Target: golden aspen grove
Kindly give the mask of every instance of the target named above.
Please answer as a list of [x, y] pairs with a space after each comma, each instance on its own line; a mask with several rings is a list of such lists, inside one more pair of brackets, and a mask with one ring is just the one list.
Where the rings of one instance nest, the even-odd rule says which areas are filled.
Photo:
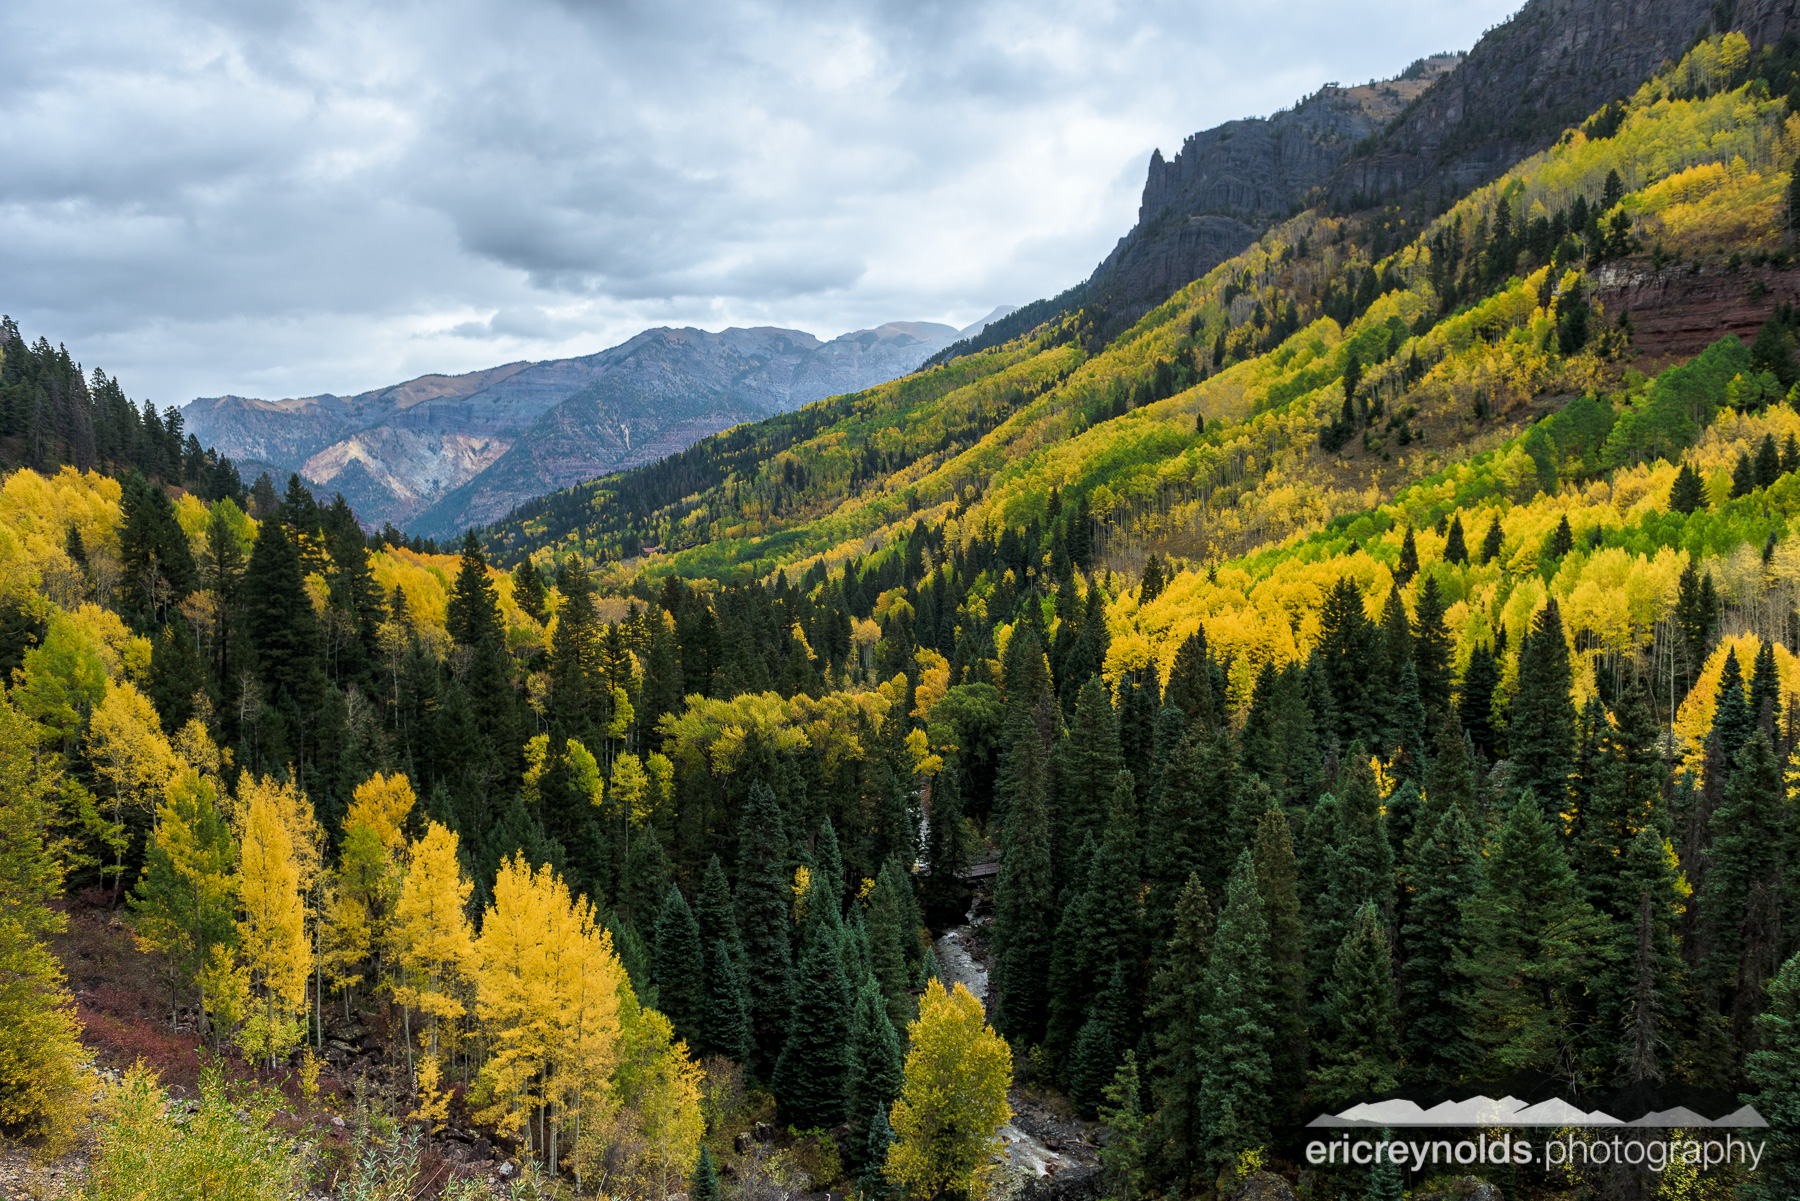
[[[723, 430], [665, 457], [536, 499], [452, 544], [363, 527], [349, 500], [239, 469], [103, 374], [0, 328], [0, 1132], [46, 1163], [85, 1147], [59, 1188], [103, 1201], [197, 1195], [774, 1201], [853, 1192], [864, 1201], [1414, 1198], [1788, 1198], [1800, 1187], [1800, 40], [1760, 34], [1723, 4], [1683, 51], [1454, 190], [1443, 172], [1380, 183], [1385, 142], [1448, 84], [1424, 85], [1344, 161], [1368, 168], [1247, 229], [1241, 250], [1143, 304], [1097, 287], [1036, 304], [892, 382]], [[1366, 1103], [1461, 1104], [1479, 1096], [1554, 1107], [1551, 1128], [1479, 1127], [1565, 1148], [1563, 1159], [1444, 1160], [1393, 1130], [1308, 1125]], [[1484, 38], [1536, 37], [1558, 19], [1538, 2]], [[86, 406], [66, 437], [35, 418], [49, 394]], [[1724, 1130], [1759, 1147], [1756, 1160], [1711, 1157]]]

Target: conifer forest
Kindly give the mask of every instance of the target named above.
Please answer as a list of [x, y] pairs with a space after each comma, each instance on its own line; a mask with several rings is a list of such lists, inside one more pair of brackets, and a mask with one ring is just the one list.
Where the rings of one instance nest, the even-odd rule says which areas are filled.
[[[113, 379], [7, 319], [0, 344], [0, 1131], [41, 1164], [33, 1197], [536, 1197], [1092, 1201], [1378, 1198], [1795, 1198], [1800, 1174], [1800, 38], [1757, 44], [1722, 22], [1681, 56], [1471, 191], [1319, 200], [1138, 317], [1100, 296], [888, 384], [717, 433], [670, 457], [541, 498], [450, 546], [365, 529], [345, 497], [240, 470]], [[1561, 1120], [1530, 1135], [1582, 1154], [1479, 1162], [1309, 1154], [1309, 1141], [1424, 1135], [1307, 1126], [1363, 1103], [1476, 1097], [1693, 1112], [1619, 1133]], [[1701, 279], [1754, 306], [1750, 326], [1685, 347], [1659, 341], [1643, 279], [1672, 296]], [[1686, 1155], [1745, 1105], [1758, 1160]]]

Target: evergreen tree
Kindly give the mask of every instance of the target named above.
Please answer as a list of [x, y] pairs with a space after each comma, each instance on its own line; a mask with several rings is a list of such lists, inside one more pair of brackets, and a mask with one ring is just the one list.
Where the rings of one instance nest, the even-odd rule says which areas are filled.
[[1754, 481], [1756, 487], [1760, 488], [1769, 486], [1776, 482], [1782, 473], [1781, 469], [1780, 454], [1772, 434], [1766, 434], [1759, 446], [1753, 467]]
[[827, 1129], [845, 1121], [851, 1080], [853, 996], [844, 974], [837, 933], [829, 923], [818, 924], [795, 975], [793, 1009], [787, 1025], [787, 1035], [772, 1073], [771, 1088], [788, 1122], [800, 1130]]
[[1060, 770], [1058, 780], [1059, 804], [1052, 820], [1053, 842], [1060, 860], [1089, 836], [1099, 839], [1117, 774], [1122, 767], [1115, 715], [1103, 680], [1094, 675], [1080, 689], [1069, 737], [1059, 745]]
[[1497, 1079], [1518, 1070], [1556, 1074], [1582, 1057], [1585, 978], [1603, 955], [1608, 923], [1590, 907], [1537, 797], [1523, 790], [1493, 841], [1476, 894], [1464, 909], [1464, 954], [1457, 956], [1456, 969], [1470, 981], [1463, 1000], [1466, 1026], [1482, 1050], [1475, 1070]]
[[787, 842], [775, 796], [760, 779], [750, 786], [739, 824], [739, 868], [735, 904], [739, 936], [748, 977], [755, 1041], [765, 1063], [773, 1065], [780, 1050], [791, 1003], [791, 972], [789, 890], [784, 870]]
[[1764, 733], [1757, 729], [1737, 753], [1724, 802], [1714, 818], [1715, 834], [1700, 908], [1707, 950], [1703, 971], [1706, 984], [1730, 1022], [1734, 1046], [1744, 1047], [1754, 1029], [1766, 982], [1774, 975], [1778, 961], [1783, 862], [1788, 822], [1780, 766]]
[[750, 996], [742, 973], [726, 939], [721, 938], [712, 943], [697, 1052], [702, 1055], [719, 1055], [741, 1064], [747, 1061], [755, 1045], [752, 1037]]
[[1400, 1065], [1398, 1010], [1393, 988], [1391, 955], [1386, 928], [1373, 903], [1366, 903], [1357, 911], [1350, 931], [1338, 949], [1324, 1007], [1325, 1029], [1318, 1084], [1326, 1105], [1336, 1107], [1356, 1096], [1389, 1092], [1398, 1084]]
[[1101, 1156], [1107, 1198], [1111, 1201], [1136, 1201], [1141, 1195], [1145, 1173], [1143, 1137], [1145, 1122], [1141, 1102], [1137, 1059], [1135, 1053], [1128, 1050], [1113, 1079], [1102, 1093], [1105, 1103], [1099, 1110], [1100, 1119], [1108, 1127], [1109, 1135]]
[[1309, 990], [1304, 946], [1305, 930], [1298, 893], [1299, 869], [1286, 812], [1277, 806], [1269, 807], [1258, 821], [1252, 852], [1258, 892], [1263, 902], [1265, 921], [1269, 936], [1270, 996], [1274, 1038], [1271, 1048], [1272, 1075], [1276, 1097], [1297, 1098], [1304, 1091], [1308, 1048], [1306, 1013]]
[[1663, 1080], [1669, 1032], [1679, 1027], [1685, 988], [1684, 973], [1674, 933], [1674, 921], [1685, 905], [1687, 890], [1669, 843], [1651, 826], [1640, 829], [1624, 855], [1615, 893], [1638, 895], [1635, 910], [1616, 917], [1612, 923], [1614, 956], [1599, 984], [1601, 1029], [1617, 1029], [1619, 1037], [1609, 1065], [1621, 1084]]
[[887, 1004], [890, 1022], [898, 1031], [912, 1018], [912, 973], [908, 963], [908, 947], [915, 941], [910, 932], [905, 908], [891, 869], [885, 866], [878, 874], [876, 885], [869, 900], [865, 928], [870, 950], [870, 970], [876, 977]]
[[1208, 1133], [1207, 1157], [1213, 1172], [1234, 1160], [1242, 1150], [1266, 1145], [1273, 1118], [1271, 1049], [1275, 1034], [1269, 996], [1268, 934], [1250, 852], [1244, 851], [1232, 873], [1203, 981], [1207, 1002], [1200, 1024], [1200, 1044], [1208, 1053], [1201, 1066], [1199, 1126]]
[[1671, 489], [1667, 505], [1671, 512], [1687, 515], [1697, 511], [1704, 506], [1703, 480], [1692, 465], [1684, 462]]
[[1197, 731], [1210, 731], [1217, 723], [1216, 700], [1213, 689], [1211, 667], [1204, 626], [1200, 625], [1181, 645], [1172, 664], [1164, 704], [1181, 710], [1187, 717], [1190, 729]]
[[969, 826], [964, 816], [960, 766], [952, 760], [932, 782], [930, 819], [927, 832], [925, 857], [929, 870], [924, 886], [923, 909], [928, 924], [934, 926], [955, 925], [968, 906], [968, 887], [961, 877], [973, 858], [974, 846]]
[[1402, 959], [1399, 972], [1405, 1018], [1405, 1056], [1413, 1079], [1445, 1085], [1465, 1077], [1475, 1055], [1462, 1028], [1458, 999], [1466, 983], [1456, 967], [1461, 942], [1464, 907], [1475, 894], [1481, 874], [1480, 840], [1465, 805], [1454, 801], [1445, 806], [1430, 829], [1411, 846], [1405, 873], [1410, 895], [1401, 936]]
[[1444, 561], [1457, 564], [1467, 564], [1468, 558], [1463, 527], [1459, 512], [1453, 515], [1447, 534], [1443, 554]]
[[1769, 1124], [1769, 1165], [1751, 1186], [1762, 1201], [1771, 1201], [1800, 1195], [1800, 954], [1786, 961], [1769, 987], [1768, 1005], [1756, 1021], [1758, 1049], [1747, 1057], [1744, 1075], [1758, 1091], [1748, 1099]]
[[1336, 951], [1352, 930], [1356, 913], [1365, 903], [1374, 902], [1384, 922], [1391, 921], [1396, 902], [1393, 854], [1379, 792], [1367, 757], [1358, 746], [1353, 746], [1340, 775], [1341, 794], [1335, 805], [1336, 831], [1324, 849], [1322, 892], [1310, 909], [1312, 924], [1307, 939], [1311, 978], [1321, 984], [1330, 976]]
[[317, 638], [314, 611], [306, 592], [299, 554], [285, 526], [273, 520], [260, 524], [241, 586], [245, 600], [243, 626], [256, 657], [259, 676], [270, 699], [295, 698], [311, 672]]
[[[1399, 682], [1390, 707], [1390, 717], [1385, 741], [1395, 773], [1408, 782], [1418, 782], [1424, 779], [1427, 767], [1425, 746], [1426, 712], [1421, 698], [1418, 676], [1413, 662], [1409, 658], [1402, 667]], [[1396, 831], [1396, 838], [1403, 840], [1411, 828], [1403, 825]]]
[[721, 1193], [717, 1174], [709, 1148], [703, 1143], [692, 1174], [689, 1194], [691, 1201], [720, 1201]]
[[[1199, 789], [1192, 741], [1183, 729], [1152, 793], [1145, 831], [1145, 930], [1154, 954], [1173, 933], [1176, 900], [1187, 883], [1201, 868], [1200, 810], [1196, 800]], [[1166, 707], [1159, 719], [1159, 739], [1166, 739], [1172, 728], [1181, 728], [1180, 711]]]
[[1747, 454], [1739, 453], [1732, 474], [1732, 482], [1729, 495], [1732, 500], [1750, 495], [1756, 488], [1754, 465]]
[[1399, 558], [1393, 575], [1396, 587], [1404, 587], [1418, 574], [1419, 562], [1413, 528], [1409, 524], [1405, 532]]
[[1498, 512], [1492, 518], [1490, 525], [1484, 536], [1481, 552], [1480, 563], [1484, 566], [1491, 562], [1502, 552], [1503, 539]]
[[848, 1109], [851, 1132], [849, 1147], [855, 1154], [853, 1164], [866, 1152], [869, 1131], [873, 1128], [877, 1116], [885, 1113], [900, 1093], [903, 1082], [903, 1063], [899, 1039], [887, 1015], [886, 1002], [876, 981], [868, 977], [859, 991], [851, 1034], [852, 1051]]
[[706, 1003], [706, 968], [699, 927], [679, 888], [671, 888], [655, 924], [654, 947], [654, 970], [659, 992], [659, 1009], [668, 1017], [677, 1037], [697, 1046], [703, 1033], [701, 1021]]
[[1573, 772], [1577, 721], [1571, 689], [1572, 679], [1569, 652], [1557, 603], [1552, 597], [1538, 614], [1520, 652], [1517, 691], [1513, 700], [1507, 743], [1514, 766], [1513, 786], [1530, 790], [1558, 815], [1570, 804], [1570, 778]]
[[711, 856], [693, 905], [694, 916], [699, 928], [702, 945], [710, 949], [717, 941], [724, 940], [735, 963], [742, 961], [742, 952], [730, 891], [720, 858], [716, 854]]
[[1428, 726], [1434, 728], [1449, 707], [1454, 656], [1454, 641], [1445, 622], [1447, 606], [1436, 576], [1426, 576], [1419, 589], [1416, 607], [1416, 633], [1412, 657], [1418, 680], [1418, 690]]
[[1373, 728], [1370, 691], [1370, 679], [1376, 660], [1374, 634], [1363, 612], [1362, 599], [1353, 580], [1342, 576], [1326, 595], [1320, 616], [1321, 628], [1316, 654], [1320, 660], [1336, 713], [1336, 732], [1341, 745], [1378, 736], [1380, 731]]
[[1212, 916], [1203, 885], [1196, 874], [1189, 877], [1174, 909], [1173, 934], [1161, 955], [1162, 965], [1154, 977], [1146, 1016], [1156, 1052], [1150, 1066], [1151, 1091], [1155, 1101], [1156, 1146], [1160, 1147], [1164, 1170], [1176, 1179], [1188, 1179], [1203, 1160], [1205, 1131], [1200, 1110], [1200, 1090], [1207, 1057], [1200, 1042], [1209, 996], [1205, 990], [1205, 977], [1212, 946]]
[[1047, 1016], [1047, 973], [1055, 915], [1048, 825], [1045, 810], [1044, 767], [1040, 745], [1033, 735], [1022, 739], [1010, 764], [1012, 807], [1006, 818], [1004, 846], [996, 887], [994, 932], [997, 966], [994, 974], [998, 995], [994, 1024], [1013, 1045], [1028, 1046], [1042, 1042]]
[[1499, 666], [1492, 648], [1478, 643], [1472, 650], [1460, 691], [1457, 718], [1463, 729], [1467, 732], [1474, 750], [1485, 759], [1492, 759], [1497, 753], [1495, 735], [1492, 724], [1493, 698], [1500, 681]]

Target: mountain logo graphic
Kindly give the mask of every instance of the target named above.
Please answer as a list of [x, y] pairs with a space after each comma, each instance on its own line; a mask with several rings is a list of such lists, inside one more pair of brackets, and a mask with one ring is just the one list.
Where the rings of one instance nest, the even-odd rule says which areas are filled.
[[1597, 1109], [1590, 1112], [1557, 1097], [1531, 1105], [1510, 1095], [1496, 1100], [1483, 1095], [1424, 1108], [1412, 1100], [1396, 1099], [1355, 1105], [1339, 1113], [1320, 1115], [1307, 1124], [1310, 1128], [1501, 1127], [1563, 1128], [1568, 1127], [1668, 1128], [1765, 1128], [1769, 1124], [1753, 1107], [1747, 1104], [1715, 1120], [1684, 1106], [1650, 1111], [1628, 1120]]

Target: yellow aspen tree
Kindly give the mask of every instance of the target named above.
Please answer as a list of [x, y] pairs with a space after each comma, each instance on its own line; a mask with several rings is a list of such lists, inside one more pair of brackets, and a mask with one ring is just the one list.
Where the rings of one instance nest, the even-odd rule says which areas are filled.
[[[162, 796], [163, 788], [176, 771], [177, 759], [161, 729], [160, 720], [151, 701], [128, 682], [113, 682], [93, 712], [87, 732], [87, 752], [105, 797], [110, 804], [114, 825], [123, 825], [126, 808], [152, 809]], [[123, 876], [124, 842], [119, 842], [114, 870], [116, 886]]]
[[325, 835], [311, 802], [292, 780], [279, 781], [267, 776], [258, 777], [245, 770], [239, 774], [234, 813], [237, 827], [243, 827], [253, 794], [263, 796], [289, 835], [299, 880], [305, 934], [313, 978], [313, 1007], [320, 1048], [323, 1043], [322, 1003], [327, 916], [332, 912], [334, 875], [324, 869]]
[[405, 823], [416, 803], [416, 796], [409, 780], [404, 773], [388, 774], [376, 773], [356, 788], [342, 824], [346, 832], [356, 825], [367, 825], [390, 855], [398, 857], [406, 846]]
[[706, 1126], [700, 1102], [703, 1070], [690, 1056], [685, 1042], [675, 1038], [669, 1020], [657, 1010], [639, 1009], [626, 1035], [625, 1061], [616, 1080], [617, 1091], [635, 1121], [635, 1136], [640, 1148], [634, 1173], [641, 1196], [667, 1198], [694, 1167]]
[[135, 940], [142, 951], [160, 953], [171, 971], [171, 998], [184, 988], [197, 987], [196, 1007], [203, 1033], [208, 1004], [205, 975], [217, 947], [229, 947], [235, 938], [234, 847], [213, 779], [188, 766], [169, 781], [157, 813], [143, 870], [130, 901], [135, 914]]
[[928, 1199], [949, 1191], [979, 1201], [989, 1189], [992, 1157], [999, 1145], [996, 1133], [1012, 1117], [1006, 1091], [1012, 1075], [1011, 1052], [1006, 1043], [986, 1022], [981, 1004], [960, 982], [948, 994], [939, 980], [931, 979], [921, 1000], [918, 1018], [908, 1025], [909, 1045], [901, 1094], [889, 1112], [896, 1139], [889, 1152], [885, 1174], [912, 1197]]
[[290, 831], [283, 819], [281, 789], [258, 786], [247, 789], [240, 842], [237, 888], [241, 913], [238, 930], [242, 962], [254, 1002], [238, 1038], [246, 1053], [271, 1064], [298, 1044], [303, 1033], [295, 1015], [305, 1010], [308, 974], [312, 967], [302, 889], [303, 869]]
[[[435, 1076], [438, 1071], [440, 1023], [454, 1023], [466, 1013], [457, 985], [474, 964], [474, 941], [464, 908], [474, 885], [462, 875], [457, 857], [458, 835], [433, 821], [422, 839], [412, 847], [392, 923], [392, 941], [400, 970], [400, 984], [395, 991], [396, 998], [409, 1012], [416, 1008], [428, 1017], [426, 1063]], [[424, 1071], [420, 1072], [420, 1090], [424, 1092]]]

